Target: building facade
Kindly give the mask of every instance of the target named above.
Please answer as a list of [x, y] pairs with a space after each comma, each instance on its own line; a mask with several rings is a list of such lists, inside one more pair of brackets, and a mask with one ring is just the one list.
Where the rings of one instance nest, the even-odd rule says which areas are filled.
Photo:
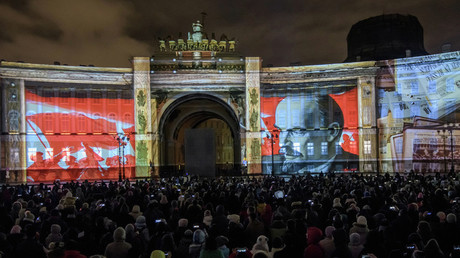
[[154, 57], [133, 57], [131, 68], [109, 68], [21, 63], [2, 61], [0, 65], [1, 101], [0, 181], [11, 183], [85, 179], [93, 180], [196, 174], [207, 176], [253, 174], [299, 174], [338, 171], [353, 171], [376, 173], [417, 171], [425, 173], [458, 171], [460, 167], [460, 51], [389, 60], [292, 67], [263, 67], [261, 57], [241, 57], [235, 50], [235, 42], [221, 37], [220, 41], [203, 37], [201, 24], [197, 23], [187, 40], [160, 41], [158, 51]]

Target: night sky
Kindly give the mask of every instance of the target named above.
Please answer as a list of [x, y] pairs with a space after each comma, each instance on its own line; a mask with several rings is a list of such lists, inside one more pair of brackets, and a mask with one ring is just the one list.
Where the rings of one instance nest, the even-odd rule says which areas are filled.
[[263, 65], [286, 66], [293, 62], [299, 62], [304, 65], [312, 64], [341, 63], [346, 57], [346, 37], [352, 25], [361, 20], [374, 16], [396, 13], [413, 15], [417, 17], [424, 28], [425, 48], [430, 54], [439, 53], [443, 43], [452, 43], [452, 50], [460, 50], [460, 0], [358, 0], [354, 1], [338, 0], [253, 0], [218, 1], [200, 0], [193, 1], [175, 0], [83, 0], [73, 1], [51, 0], [0, 0], [0, 58], [10, 61], [19, 61], [48, 64], [58, 61], [62, 64], [120, 67], [132, 67], [129, 60], [134, 56], [150, 56], [155, 53], [154, 42], [159, 37], [165, 38], [170, 35], [177, 39], [180, 31], [185, 39], [187, 33], [192, 31], [191, 24], [201, 19], [201, 12], [206, 12], [205, 29], [209, 36], [214, 31], [218, 40], [223, 33], [230, 38], [236, 38], [238, 51], [244, 56], [259, 56], [263, 58]]

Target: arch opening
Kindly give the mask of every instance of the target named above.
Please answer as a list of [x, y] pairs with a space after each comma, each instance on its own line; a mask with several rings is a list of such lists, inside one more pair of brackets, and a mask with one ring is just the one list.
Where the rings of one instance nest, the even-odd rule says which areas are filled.
[[196, 174], [204, 176], [237, 175], [241, 174], [240, 166], [241, 162], [241, 146], [239, 122], [235, 113], [229, 105], [219, 98], [205, 94], [190, 94], [176, 100], [168, 106], [161, 118], [159, 123], [160, 143], [160, 176], [166, 176], [192, 174]]

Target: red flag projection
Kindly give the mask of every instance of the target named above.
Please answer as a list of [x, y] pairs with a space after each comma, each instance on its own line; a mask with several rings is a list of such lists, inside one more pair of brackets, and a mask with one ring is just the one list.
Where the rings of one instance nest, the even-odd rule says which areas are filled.
[[102, 98], [44, 97], [26, 90], [27, 156], [27, 178], [29, 182], [42, 181], [88, 179], [118, 179], [119, 165], [124, 164], [126, 177], [134, 177], [135, 160], [134, 153], [135, 140], [134, 133], [134, 104], [133, 99], [112, 98]]

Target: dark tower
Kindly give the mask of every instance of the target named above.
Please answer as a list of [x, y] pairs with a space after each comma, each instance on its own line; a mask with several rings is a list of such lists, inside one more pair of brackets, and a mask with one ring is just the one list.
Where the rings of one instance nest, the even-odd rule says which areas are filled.
[[389, 14], [369, 18], [361, 21], [353, 25], [347, 37], [348, 49], [348, 55], [345, 62], [379, 60], [399, 58], [424, 55], [428, 54], [424, 48], [423, 35], [423, 29], [417, 18], [411, 15]]

